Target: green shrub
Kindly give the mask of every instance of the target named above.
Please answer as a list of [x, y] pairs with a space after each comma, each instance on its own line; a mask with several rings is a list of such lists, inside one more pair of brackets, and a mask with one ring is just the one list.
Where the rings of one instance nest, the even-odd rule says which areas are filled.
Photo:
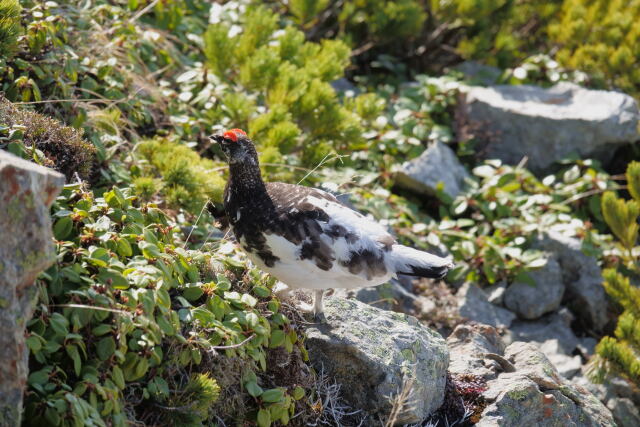
[[611, 86], [636, 94], [640, 92], [640, 71], [636, 65], [637, 59], [640, 55], [640, 47], [637, 42], [640, 37], [640, 29], [636, 23], [640, 18], [640, 1], [626, 1], [620, 0], [610, 1], [564, 0], [560, 17], [548, 30], [554, 43], [558, 44], [559, 49], [556, 55], [558, 61], [569, 68], [581, 70], [589, 74], [596, 84]]
[[489, 64], [504, 68], [513, 65], [534, 53], [544, 52], [547, 46], [546, 25], [557, 13], [561, 2], [557, 0], [530, 1], [488, 0], [465, 0], [454, 2], [431, 2], [434, 14], [442, 25], [459, 29], [460, 39], [456, 49], [465, 58], [478, 59]]
[[208, 425], [222, 419], [230, 421], [256, 420], [258, 412], [267, 413], [269, 422], [286, 421], [300, 408], [298, 385], [264, 375], [270, 349], [279, 349], [299, 361], [304, 353], [294, 327], [280, 309], [280, 302], [270, 294], [275, 281], [256, 269], [249, 269], [235, 248], [227, 244], [224, 251], [184, 249], [180, 228], [152, 204], [140, 204], [129, 188], [115, 188], [98, 197], [93, 192], [82, 190], [80, 185], [68, 185], [53, 206], [54, 232], [57, 249], [57, 262], [46, 271], [39, 283], [39, 296], [33, 318], [28, 321], [27, 344], [30, 351], [30, 368], [24, 418], [26, 425], [74, 426], [124, 426], [134, 422], [152, 425]]
[[[330, 82], [342, 76], [349, 61], [349, 48], [340, 41], [324, 40], [320, 43], [305, 42], [304, 34], [292, 27], [279, 25], [278, 16], [265, 7], [250, 7], [240, 19], [242, 30], [238, 35], [230, 36], [230, 23], [222, 22], [210, 26], [205, 35], [205, 51], [210, 69], [225, 83], [235, 88], [223, 99], [229, 114], [225, 114], [229, 127], [246, 128], [253, 139], [262, 147], [276, 147], [282, 156], [297, 151], [305, 165], [314, 165], [333, 151], [347, 150], [362, 142], [361, 119], [342, 105]], [[260, 102], [248, 102], [247, 97]]]
[[0, 0], [0, 58], [10, 58], [17, 50], [17, 40], [22, 29], [20, 23], [20, 17], [21, 7], [18, 0]]
[[637, 279], [640, 273], [638, 238], [640, 214], [640, 162], [631, 162], [628, 166], [626, 173], [628, 188], [633, 200], [627, 201], [618, 197], [612, 192], [605, 193], [602, 199], [602, 212], [607, 223], [619, 241], [619, 247], [617, 251], [621, 260], [619, 269], [609, 268], [604, 271], [604, 287], [607, 293], [623, 310], [618, 320], [614, 335], [604, 337], [596, 347], [596, 355], [591, 362], [591, 377], [598, 382], [603, 381], [606, 375], [611, 373], [622, 375], [640, 387], [640, 288], [631, 284], [628, 274]]
[[225, 185], [220, 164], [215, 164], [212, 160], [202, 158], [192, 149], [182, 144], [166, 139], [159, 138], [140, 142], [136, 151], [145, 162], [141, 162], [135, 169], [134, 174], [140, 175], [134, 181], [135, 193], [148, 200], [157, 194], [165, 201], [167, 206], [171, 208], [183, 208], [196, 214], [202, 210], [208, 199], [218, 203], [222, 201], [222, 194]]
[[92, 144], [83, 139], [82, 132], [71, 127], [62, 125], [59, 121], [34, 112], [17, 108], [5, 99], [0, 98], [0, 144], [6, 141], [7, 148], [26, 157], [37, 158], [37, 155], [27, 156], [27, 151], [37, 151], [43, 154], [40, 159], [44, 165], [54, 168], [65, 175], [68, 182], [76, 180], [76, 175], [85, 180], [90, 180], [94, 171], [96, 158], [95, 157], [96, 149]]

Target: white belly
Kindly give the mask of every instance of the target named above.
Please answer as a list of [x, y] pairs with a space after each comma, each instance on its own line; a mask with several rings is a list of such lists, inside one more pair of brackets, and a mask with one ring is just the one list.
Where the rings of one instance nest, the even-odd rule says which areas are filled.
[[257, 267], [278, 279], [292, 288], [315, 289], [344, 288], [350, 289], [364, 287], [376, 286], [385, 283], [391, 279], [393, 275], [391, 272], [381, 276], [375, 276], [369, 279], [361, 274], [352, 274], [336, 260], [328, 271], [318, 267], [314, 261], [307, 259], [301, 260], [299, 256], [299, 247], [279, 235], [266, 235], [268, 245], [272, 251], [279, 259], [272, 268], [264, 264], [258, 255], [249, 253], [247, 255]]

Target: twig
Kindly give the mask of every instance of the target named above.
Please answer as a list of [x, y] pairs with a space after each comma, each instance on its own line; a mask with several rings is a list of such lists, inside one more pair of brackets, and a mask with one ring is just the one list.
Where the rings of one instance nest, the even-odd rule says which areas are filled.
[[[582, 198], [588, 197], [597, 194], [604, 193], [605, 191], [609, 191], [612, 189], [595, 189], [580, 193], [564, 201], [560, 202], [560, 204], [569, 204], [574, 202]], [[620, 186], [615, 189], [626, 189], [629, 187], [627, 186]]]
[[304, 176], [297, 184], [299, 185], [308, 177], [312, 174], [319, 168], [325, 164], [326, 162], [337, 159], [341, 159], [348, 156], [344, 155], [335, 155], [335, 157], [331, 154], [327, 154], [319, 163], [318, 165], [317, 165]]
[[196, 220], [196, 221], [191, 228], [191, 229], [183, 245], [183, 249], [185, 248], [193, 232], [193, 231], [196, 227], [207, 205], [210, 201], [210, 199], [206, 199], [208, 200], [204, 203], [202, 208]]
[[74, 308], [78, 308], [91, 309], [101, 311], [105, 311], [122, 314], [132, 317], [132, 313], [126, 311], [108, 308], [102, 307], [93, 306], [78, 304], [49, 304], [50, 307], [59, 307]]
[[255, 337], [255, 334], [253, 334], [240, 343], [232, 345], [224, 346], [215, 346], [209, 348], [211, 349], [217, 350], [238, 348], [240, 347]]

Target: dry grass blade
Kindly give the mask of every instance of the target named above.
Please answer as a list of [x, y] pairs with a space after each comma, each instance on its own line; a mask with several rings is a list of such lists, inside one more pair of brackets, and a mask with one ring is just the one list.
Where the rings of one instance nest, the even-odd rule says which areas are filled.
[[412, 402], [410, 401], [413, 390], [414, 380], [413, 376], [404, 376], [402, 383], [402, 387], [398, 394], [392, 399], [392, 409], [388, 418], [384, 424], [385, 427], [393, 427], [398, 421], [403, 413], [411, 407]]

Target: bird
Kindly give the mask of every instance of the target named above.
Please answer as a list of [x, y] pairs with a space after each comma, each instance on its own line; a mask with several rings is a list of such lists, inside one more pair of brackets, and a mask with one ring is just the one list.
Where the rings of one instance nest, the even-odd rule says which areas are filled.
[[441, 280], [454, 265], [451, 260], [399, 244], [383, 225], [343, 204], [334, 195], [316, 188], [279, 182], [265, 182], [262, 177], [255, 144], [242, 129], [231, 129], [219, 134], [211, 135], [210, 139], [219, 145], [229, 164], [229, 175], [223, 194], [223, 210], [236, 240], [255, 265], [292, 289], [310, 289], [314, 291], [313, 304], [307, 307], [316, 318], [323, 314], [323, 296], [325, 290], [335, 288], [349, 289], [381, 285], [400, 274]]

